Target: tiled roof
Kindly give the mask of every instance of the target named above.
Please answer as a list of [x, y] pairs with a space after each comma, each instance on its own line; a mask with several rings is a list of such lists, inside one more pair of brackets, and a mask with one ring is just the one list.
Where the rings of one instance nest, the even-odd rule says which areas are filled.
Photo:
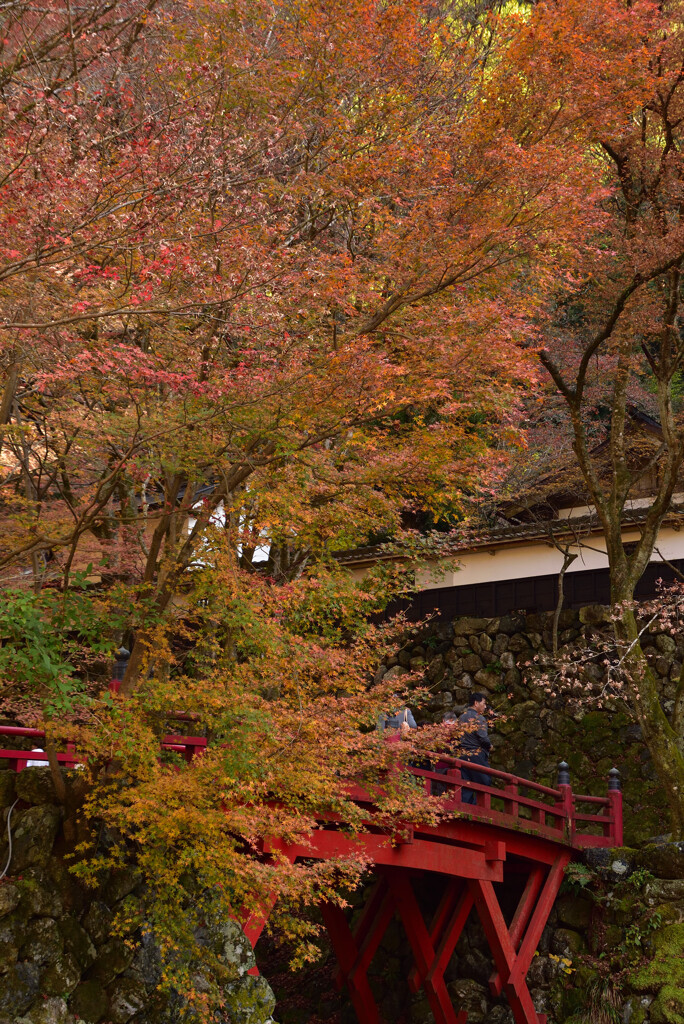
[[[443, 540], [438, 539], [429, 557], [443, 556], [447, 557], [460, 552], [479, 550], [530, 540], [579, 538], [603, 531], [598, 515], [590, 514], [573, 518], [521, 523], [506, 523], [471, 531], [457, 536], [445, 536]], [[348, 565], [386, 560], [401, 559], [410, 555], [408, 549], [403, 553], [399, 545], [383, 544], [342, 551], [336, 554], [337, 561]], [[645, 520], [647, 509], [636, 509], [623, 512], [623, 526], [639, 525]], [[684, 519], [684, 504], [672, 505], [662, 524], [681, 523]]]

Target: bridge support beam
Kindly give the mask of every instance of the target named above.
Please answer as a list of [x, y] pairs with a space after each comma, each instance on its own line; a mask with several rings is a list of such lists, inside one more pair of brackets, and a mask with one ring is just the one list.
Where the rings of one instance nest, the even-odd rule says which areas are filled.
[[532, 866], [510, 926], [506, 922], [490, 878], [448, 878], [442, 898], [429, 927], [425, 923], [412, 886], [410, 870], [377, 865], [378, 881], [354, 929], [350, 928], [344, 913], [339, 907], [327, 904], [322, 907], [323, 917], [338, 959], [337, 986], [347, 985], [360, 1024], [381, 1024], [382, 1018], [367, 978], [368, 969], [395, 912], [401, 920], [413, 954], [414, 964], [409, 976], [409, 986], [414, 992], [423, 987], [437, 1024], [466, 1024], [468, 1014], [453, 1007], [443, 976], [471, 911], [474, 906], [486, 935], [495, 966], [490, 985], [493, 995], [505, 993], [517, 1024], [546, 1024], [546, 1016], [536, 1012], [526, 981], [527, 973], [562, 880], [571, 852], [562, 850], [548, 868], [538, 865]]

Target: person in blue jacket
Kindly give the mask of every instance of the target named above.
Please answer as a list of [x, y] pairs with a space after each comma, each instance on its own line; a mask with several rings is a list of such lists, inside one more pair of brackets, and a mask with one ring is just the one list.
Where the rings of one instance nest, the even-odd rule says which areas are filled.
[[[488, 767], [491, 742], [488, 736], [487, 721], [484, 715], [486, 708], [486, 699], [483, 694], [475, 692], [470, 695], [469, 706], [459, 718], [457, 723], [466, 730], [459, 739], [460, 758], [476, 766]], [[490, 775], [475, 768], [462, 768], [461, 773], [462, 780], [489, 786], [491, 781]], [[464, 787], [462, 791], [462, 803], [477, 804], [476, 792]]]

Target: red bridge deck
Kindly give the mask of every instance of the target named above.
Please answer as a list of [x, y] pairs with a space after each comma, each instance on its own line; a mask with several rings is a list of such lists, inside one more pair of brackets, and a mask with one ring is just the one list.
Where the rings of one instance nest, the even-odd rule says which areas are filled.
[[[363, 852], [373, 859], [376, 885], [353, 929], [343, 911], [334, 904], [324, 904], [320, 909], [339, 963], [338, 986], [346, 985], [361, 1024], [381, 1024], [382, 1019], [368, 979], [368, 969], [393, 916], [400, 916], [415, 961], [408, 982], [413, 991], [424, 988], [437, 1024], [466, 1024], [467, 1014], [454, 1008], [443, 976], [469, 915], [474, 908], [482, 924], [494, 960], [490, 986], [493, 995], [505, 993], [517, 1024], [546, 1024], [545, 1016], [536, 1012], [526, 982], [526, 975], [563, 878], [565, 868], [576, 851], [591, 846], [622, 845], [622, 799], [618, 771], [611, 771], [606, 798], [575, 794], [570, 785], [567, 765], [561, 762], [557, 789], [548, 787], [492, 769], [486, 769], [492, 785], [462, 784], [460, 769], [469, 763], [439, 755], [440, 760], [452, 764], [446, 776], [427, 769], [409, 769], [428, 790], [437, 782], [447, 791], [439, 798], [446, 816], [435, 826], [407, 823], [392, 837], [373, 825], [373, 803], [366, 791], [353, 786], [349, 794], [368, 811], [368, 831], [354, 839], [328, 819], [301, 844], [278, 843], [278, 851], [293, 863], [298, 857], [320, 859]], [[431, 920], [425, 923], [411, 880], [424, 872], [442, 878], [442, 898]], [[207, 745], [205, 738], [168, 735], [161, 745], [190, 759]], [[13, 769], [22, 771], [28, 761], [48, 761], [44, 753], [21, 750], [0, 750], [0, 757]], [[255, 947], [273, 906], [272, 901], [244, 922], [244, 931]], [[507, 920], [497, 895], [503, 889], [520, 894], [514, 911]], [[0, 734], [42, 740], [45, 734], [38, 730], [0, 726]], [[74, 748], [60, 755], [60, 763], [72, 767], [79, 762]], [[463, 802], [463, 789], [476, 793], [476, 805]], [[265, 857], [275, 852], [275, 844], [262, 850]]]

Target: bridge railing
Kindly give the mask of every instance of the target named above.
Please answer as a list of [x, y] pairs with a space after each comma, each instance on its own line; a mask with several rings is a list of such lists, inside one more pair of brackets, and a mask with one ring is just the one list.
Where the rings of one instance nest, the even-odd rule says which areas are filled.
[[[162, 749], [179, 753], [186, 761], [190, 761], [195, 754], [207, 746], [207, 737], [170, 734], [163, 737], [161, 744]], [[43, 749], [6, 749], [0, 749], [0, 762], [4, 762], [5, 766], [19, 771], [26, 767], [28, 762], [48, 765], [48, 755]], [[37, 728], [0, 725], [0, 737], [4, 736], [34, 741], [34, 748], [45, 741], [45, 731]], [[84, 759], [77, 754], [75, 744], [71, 742], [65, 742], [66, 750], [58, 753], [57, 758], [60, 764], [68, 768], [77, 766]]]
[[[608, 791], [605, 797], [573, 793], [568, 766], [563, 762], [559, 765], [558, 786], [553, 788], [493, 768], [474, 765], [469, 761], [435, 753], [430, 756], [448, 767], [445, 774], [436, 772], [432, 767], [408, 767], [412, 774], [421, 780], [428, 793], [441, 794], [445, 810], [503, 826], [531, 832], [579, 847], [600, 846], [620, 846], [623, 842], [622, 815], [622, 796], [618, 770], [613, 768], [609, 774]], [[207, 745], [206, 737], [169, 734], [162, 738], [161, 749], [176, 752], [188, 762]], [[48, 755], [41, 749], [0, 749], [0, 759], [10, 768], [20, 772], [30, 764], [48, 764]], [[35, 728], [0, 725], [0, 736], [14, 737], [33, 741], [34, 748], [45, 741], [45, 731]], [[81, 762], [73, 743], [66, 743], [66, 750], [57, 754], [59, 763], [68, 768], [76, 767]], [[481, 770], [489, 776], [491, 784], [487, 785], [462, 780], [461, 769]], [[469, 803], [463, 799], [464, 790], [471, 790], [475, 803]]]
[[[564, 762], [559, 763], [558, 786], [554, 788], [495, 769], [443, 754], [434, 754], [434, 758], [448, 767], [445, 774], [436, 772], [433, 768], [409, 767], [410, 772], [423, 781], [426, 792], [441, 795], [447, 809], [507, 827], [517, 828], [560, 840], [579, 847], [618, 846], [623, 844], [622, 797], [619, 773], [615, 768], [609, 774], [606, 797], [574, 793], [570, 784], [569, 766]], [[480, 771], [489, 776], [490, 784], [484, 785], [462, 779], [461, 770]], [[464, 801], [464, 791], [470, 791], [472, 803]]]

